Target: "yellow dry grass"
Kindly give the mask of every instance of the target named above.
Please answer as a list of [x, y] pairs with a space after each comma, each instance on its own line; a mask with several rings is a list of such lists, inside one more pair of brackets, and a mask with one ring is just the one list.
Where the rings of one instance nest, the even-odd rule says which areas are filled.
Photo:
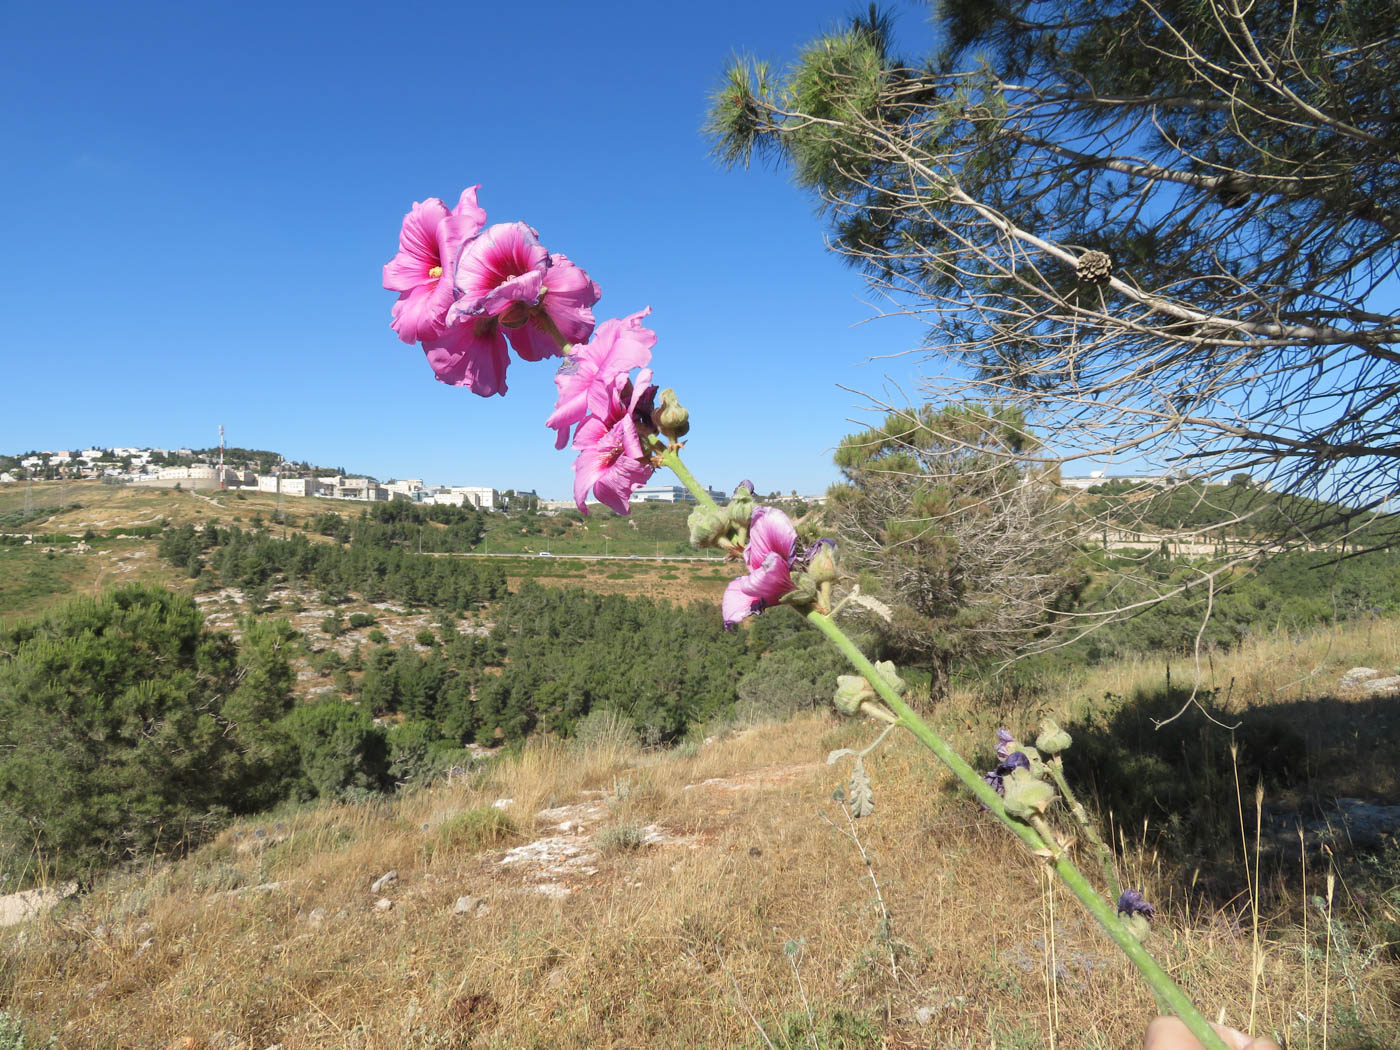
[[[285, 1050], [455, 1047], [538, 1048], [762, 1047], [752, 1019], [856, 1011], [881, 1034], [873, 1046], [1017, 1049], [1134, 1047], [1155, 1007], [1144, 985], [1064, 890], [1047, 886], [1038, 863], [979, 810], [911, 740], [895, 737], [869, 761], [878, 808], [852, 828], [832, 793], [847, 771], [823, 762], [830, 749], [868, 743], [875, 729], [816, 713], [785, 723], [724, 732], [698, 748], [648, 753], [607, 732], [587, 745], [540, 739], [479, 774], [376, 805], [309, 808], [239, 823], [192, 857], [114, 876], [39, 921], [1, 931], [0, 1004], [67, 1047], [280, 1046]], [[1123, 859], [1121, 877], [1154, 900], [1175, 902], [1157, 921], [1150, 947], [1211, 1017], [1246, 1024], [1253, 1003], [1259, 1029], [1320, 1050], [1324, 995], [1382, 1031], [1400, 1024], [1394, 997], [1400, 966], [1384, 952], [1344, 973], [1315, 922], [1307, 938], [1286, 917], [1264, 915], [1261, 947], [1254, 949], [1246, 907], [1206, 907], [1146, 848]], [[1214, 662], [1242, 705], [1290, 695], [1300, 677], [1321, 678], [1353, 662], [1400, 663], [1400, 625], [1380, 624], [1317, 640], [1265, 639]], [[574, 805], [588, 829], [623, 820], [656, 829], [655, 842], [633, 849], [581, 853], [575, 865], [503, 864], [508, 850], [567, 834], [543, 810]], [[982, 710], [976, 696], [960, 696], [932, 719], [967, 754], [986, 754], [988, 733], [1001, 720], [1043, 713]], [[1148, 663], [1087, 674], [1044, 711], [1065, 718], [1095, 695], [1160, 682], [1161, 669]], [[494, 840], [445, 833], [468, 814], [496, 807], [508, 814], [510, 830]], [[398, 881], [376, 894], [370, 882], [393, 869]], [[849, 835], [854, 829], [872, 862], [868, 869]]]

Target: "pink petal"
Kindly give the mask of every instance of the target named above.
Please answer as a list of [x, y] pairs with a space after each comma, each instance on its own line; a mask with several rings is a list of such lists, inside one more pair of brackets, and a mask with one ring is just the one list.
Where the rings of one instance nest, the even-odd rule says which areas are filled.
[[534, 231], [523, 222], [495, 224], [479, 233], [462, 252], [455, 269], [456, 286], [463, 299], [475, 301], [483, 299], [499, 286], [512, 279], [536, 270], [542, 276], [548, 264], [548, 253], [539, 243]]
[[739, 578], [744, 592], [768, 605], [774, 604], [785, 594], [795, 589], [789, 565], [777, 552], [769, 554], [757, 568], [747, 576]]
[[445, 204], [436, 197], [422, 202], [415, 202], [404, 218], [401, 227], [399, 252], [384, 268], [384, 288], [405, 293], [429, 278], [428, 269], [441, 263], [438, 248], [438, 225], [449, 215]]
[[630, 508], [630, 494], [647, 483], [654, 470], [646, 463], [622, 455], [595, 482], [594, 493], [598, 500], [621, 515], [628, 515]]
[[463, 243], [477, 234], [486, 223], [486, 212], [477, 204], [477, 192], [480, 188], [479, 184], [463, 190], [458, 203], [445, 221], [446, 227], [445, 240]]
[[565, 340], [570, 343], [584, 343], [594, 330], [594, 316], [591, 308], [600, 298], [600, 289], [583, 270], [568, 260], [566, 256], [557, 253], [549, 257], [550, 264], [546, 277], [543, 307]]
[[609, 319], [599, 326], [595, 340], [586, 347], [580, 358], [580, 369], [591, 368], [586, 395], [587, 410], [596, 415], [606, 414], [611, 393], [611, 381], [617, 375], [648, 364], [657, 335], [640, 323], [650, 312], [650, 306], [622, 320]]
[[574, 498], [581, 512], [587, 515], [586, 499], [595, 482], [605, 468], [604, 458], [593, 448], [584, 448], [573, 464], [574, 476]]
[[743, 577], [731, 581], [726, 587], [722, 600], [722, 619], [725, 626], [729, 627], [754, 614], [758, 603], [754, 597], [746, 593], [743, 588]]
[[790, 565], [795, 555], [797, 540], [795, 527], [782, 511], [774, 507], [760, 506], [753, 511], [750, 522], [750, 539], [745, 551], [745, 560], [751, 570], [755, 570], [766, 561], [770, 554], [778, 554], [786, 566]]
[[512, 346], [523, 360], [538, 361], [551, 357], [562, 356], [563, 351], [559, 343], [532, 318], [525, 323], [522, 327], [510, 330], [508, 334]]
[[485, 326], [484, 332], [478, 333], [475, 325], [462, 325], [448, 328], [436, 338], [424, 341], [424, 352], [438, 380], [451, 385], [465, 386], [482, 397], [507, 393], [505, 375], [509, 360], [506, 342], [495, 325]]
[[410, 344], [438, 336], [447, 325], [447, 315], [452, 293], [450, 282], [444, 277], [400, 295], [392, 310], [393, 319], [391, 326], [403, 341]]

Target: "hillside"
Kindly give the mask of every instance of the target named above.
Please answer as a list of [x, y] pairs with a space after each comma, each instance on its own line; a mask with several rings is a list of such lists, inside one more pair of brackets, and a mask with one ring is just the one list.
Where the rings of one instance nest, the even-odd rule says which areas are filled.
[[[1142, 985], [1063, 891], [1052, 892], [1028, 858], [906, 740], [896, 740], [872, 760], [876, 813], [852, 825], [831, 795], [846, 773], [822, 762], [829, 749], [868, 743], [874, 731], [823, 713], [740, 730], [717, 725], [674, 751], [643, 751], [603, 725], [574, 745], [546, 739], [448, 782], [386, 802], [288, 809], [237, 823], [183, 862], [153, 860], [102, 880], [38, 920], [1, 930], [0, 1002], [24, 1019], [36, 1042], [52, 1031], [66, 1047], [548, 1047], [762, 1047], [805, 1047], [1117, 1047], [1135, 1045], [1154, 1006]], [[1294, 1046], [1337, 1050], [1380, 1050], [1400, 1023], [1400, 961], [1385, 943], [1396, 935], [1395, 849], [1362, 862], [1334, 839], [1335, 892], [1321, 912], [1303, 900], [1326, 892], [1327, 858], [1271, 845], [1261, 856], [1262, 937], [1254, 953], [1248, 892], [1228, 764], [1187, 790], [1219, 811], [1218, 849], [1233, 861], [1207, 878], [1171, 855], [1171, 813], [1124, 827], [1120, 875], [1162, 908], [1149, 943], [1211, 1015], [1284, 1037]], [[1303, 795], [1319, 799], [1366, 784], [1393, 797], [1396, 724], [1364, 698], [1326, 689], [1350, 663], [1400, 666], [1400, 626], [1390, 623], [1302, 640], [1280, 636], [1214, 662], [1205, 679], [1213, 714], [1241, 722], [1248, 742], [1275, 712], [1307, 736], [1306, 781], [1265, 793], [1265, 827]], [[1052, 712], [1092, 750], [1099, 725], [1125, 737], [1126, 699], [1161, 691], [1161, 666], [1121, 665], [1065, 683], [1054, 699], [992, 708], [966, 692], [934, 717], [958, 746], [986, 761], [997, 725], [1024, 726]], [[1225, 749], [1231, 736], [1195, 716], [1185, 738]], [[1069, 774], [1082, 785], [1127, 759], [1072, 761]]]

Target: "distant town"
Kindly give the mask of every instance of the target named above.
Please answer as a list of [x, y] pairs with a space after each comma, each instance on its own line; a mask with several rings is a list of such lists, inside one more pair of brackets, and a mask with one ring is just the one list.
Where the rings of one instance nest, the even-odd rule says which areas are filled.
[[[238, 490], [268, 492], [294, 498], [313, 497], [368, 502], [404, 499], [427, 505], [468, 506], [483, 510], [499, 510], [530, 506], [541, 511], [574, 507], [574, 500], [541, 500], [533, 490], [499, 490], [488, 486], [427, 484], [421, 479], [398, 479], [381, 482], [373, 477], [283, 460], [278, 454], [256, 449], [116, 448], [34, 451], [14, 456], [0, 456], [0, 484], [37, 480], [100, 480], [111, 484], [191, 490]], [[630, 497], [632, 502], [694, 502], [694, 497], [681, 485], [657, 485], [640, 488]], [[730, 494], [709, 490], [712, 497], [723, 501]]]

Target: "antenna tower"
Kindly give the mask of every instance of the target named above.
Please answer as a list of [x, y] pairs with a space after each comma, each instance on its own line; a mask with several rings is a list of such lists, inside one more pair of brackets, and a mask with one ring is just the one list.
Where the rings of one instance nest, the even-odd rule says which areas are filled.
[[224, 466], [225, 437], [224, 426], [219, 424], [220, 446], [218, 470], [219, 486], [221, 490], [227, 488]]

